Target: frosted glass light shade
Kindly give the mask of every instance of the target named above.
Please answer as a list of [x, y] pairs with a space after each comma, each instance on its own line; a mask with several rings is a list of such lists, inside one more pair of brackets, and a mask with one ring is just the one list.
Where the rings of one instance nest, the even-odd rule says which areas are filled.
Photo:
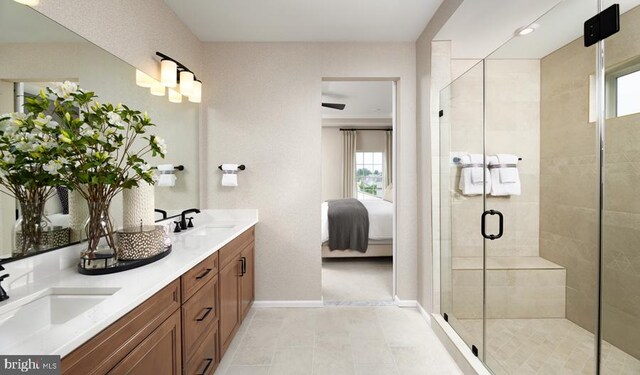
[[136, 69], [136, 84], [141, 87], [150, 88], [154, 84], [155, 80], [151, 77], [145, 73], [141, 71]]
[[197, 80], [193, 82], [193, 88], [190, 95], [189, 96], [189, 101], [195, 103], [201, 103], [202, 84], [201, 82]]
[[169, 101], [173, 103], [181, 103], [182, 101], [182, 94], [181, 94], [177, 91], [173, 89], [168, 89], [168, 91]]
[[177, 86], [177, 66], [176, 62], [169, 60], [161, 60], [161, 81], [164, 86], [172, 88]]
[[186, 71], [181, 71], [179, 75], [180, 83], [180, 87], [179, 87], [181, 95], [187, 95], [187, 96], [191, 94], [193, 87], [194, 79], [194, 75], [192, 72]]
[[164, 96], [165, 94], [166, 89], [164, 85], [160, 82], [153, 80], [153, 82], [150, 88], [150, 92], [152, 95], [159, 96]]
[[15, 0], [16, 2], [29, 6], [35, 6], [39, 5], [39, 0]]

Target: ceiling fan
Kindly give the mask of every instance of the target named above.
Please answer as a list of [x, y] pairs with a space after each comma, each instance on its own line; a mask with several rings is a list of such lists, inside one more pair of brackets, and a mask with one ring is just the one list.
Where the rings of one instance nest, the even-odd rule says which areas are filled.
[[327, 103], [323, 102], [322, 105], [324, 107], [340, 110], [344, 110], [346, 106], [346, 104], [334, 103]]

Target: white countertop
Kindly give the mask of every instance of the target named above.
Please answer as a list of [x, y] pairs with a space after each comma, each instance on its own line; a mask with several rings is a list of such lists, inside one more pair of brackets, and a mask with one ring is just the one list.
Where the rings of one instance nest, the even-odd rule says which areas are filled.
[[[119, 290], [103, 301], [73, 318], [61, 324], [51, 324], [32, 335], [25, 336], [21, 331], [34, 332], [27, 327], [3, 327], [0, 336], [0, 353], [5, 355], [14, 354], [48, 354], [65, 356], [126, 314], [200, 262], [258, 222], [258, 210], [205, 210], [195, 216], [194, 223], [195, 227], [187, 231], [172, 235], [172, 251], [167, 257], [148, 265], [118, 273], [96, 276], [88, 276], [79, 274], [76, 269], [78, 254], [87, 244], [80, 244], [3, 265], [11, 276], [2, 283], [11, 298], [0, 303], [0, 318], [4, 314], [8, 315], [36, 293], [44, 291], [49, 288], [114, 288]], [[199, 228], [210, 224], [232, 224], [234, 228], [207, 232], [206, 235], [189, 235]]]

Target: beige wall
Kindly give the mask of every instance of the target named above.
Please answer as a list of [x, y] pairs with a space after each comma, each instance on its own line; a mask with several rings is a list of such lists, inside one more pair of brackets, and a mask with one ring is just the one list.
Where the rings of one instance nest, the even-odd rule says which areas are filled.
[[[216, 83], [205, 87], [206, 161], [209, 165], [203, 189], [205, 206], [220, 208], [256, 208], [260, 210], [256, 249], [256, 291], [258, 300], [319, 300], [321, 295], [320, 219], [321, 177], [321, 78], [387, 77], [399, 79], [398, 166], [396, 173], [398, 184], [397, 199], [398, 296], [402, 299], [415, 299], [417, 286], [416, 265], [416, 223], [415, 62], [415, 47], [412, 43], [213, 43], [205, 47], [205, 80]], [[248, 168], [239, 175], [240, 187], [233, 189], [219, 187], [219, 175], [213, 167], [222, 162], [243, 162]]]
[[[418, 254], [417, 258], [418, 276], [418, 302], [429, 312], [435, 311], [434, 306], [434, 291], [439, 289], [439, 249], [432, 244], [432, 171], [437, 172], [431, 167], [433, 145], [438, 143], [438, 138], [432, 138], [432, 129], [438, 126], [437, 118], [438, 102], [433, 96], [432, 86], [433, 82], [432, 71], [432, 41], [437, 33], [460, 5], [464, 0], [444, 0], [421, 34], [416, 43], [416, 137], [417, 149], [418, 197], [417, 201], [418, 215]], [[434, 110], [436, 114], [434, 122]], [[434, 275], [434, 269], [438, 271]]]
[[[593, 48], [585, 49], [580, 38], [545, 57], [541, 65], [542, 87], [541, 120], [541, 219], [541, 256], [567, 267], [567, 317], [584, 328], [593, 331], [595, 320], [597, 241], [597, 174], [594, 124], [588, 122], [589, 78], [595, 72], [595, 52]], [[639, 114], [606, 120], [605, 206], [603, 234], [603, 338], [634, 356], [640, 357], [640, 269], [638, 261], [640, 257], [640, 231], [639, 227], [640, 207], [636, 188], [640, 179], [637, 164], [640, 139]], [[636, 8], [621, 17], [621, 32], [606, 40], [606, 62], [608, 67], [614, 66], [640, 54], [640, 8]]]
[[342, 198], [342, 173], [343, 151], [343, 141], [342, 132], [337, 128], [322, 127], [322, 202], [331, 199], [337, 199]]
[[159, 65], [155, 56], [156, 51], [164, 53], [178, 60], [195, 71], [198, 77], [202, 66], [202, 43], [188, 29], [162, 0], [112, 0], [108, 1], [88, 0], [81, 1], [73, 0], [41, 0], [35, 9], [123, 60], [139, 69], [159, 78]]

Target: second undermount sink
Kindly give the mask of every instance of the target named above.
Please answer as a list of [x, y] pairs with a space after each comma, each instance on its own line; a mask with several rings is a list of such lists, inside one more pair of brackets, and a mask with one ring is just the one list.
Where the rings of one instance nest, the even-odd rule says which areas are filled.
[[[15, 308], [12, 304], [6, 305], [7, 309], [0, 310], [0, 330], [6, 332], [18, 327], [31, 331], [36, 331], [49, 326], [62, 324], [74, 318], [98, 304], [117, 292], [120, 288], [85, 288], [81, 287], [71, 288], [54, 287], [44, 290], [15, 303]], [[21, 334], [28, 335], [28, 331]]]
[[234, 229], [237, 226], [234, 224], [209, 224], [204, 226], [194, 229], [190, 232], [187, 232], [188, 235], [197, 236], [206, 236], [215, 234], [221, 231], [230, 230]]

